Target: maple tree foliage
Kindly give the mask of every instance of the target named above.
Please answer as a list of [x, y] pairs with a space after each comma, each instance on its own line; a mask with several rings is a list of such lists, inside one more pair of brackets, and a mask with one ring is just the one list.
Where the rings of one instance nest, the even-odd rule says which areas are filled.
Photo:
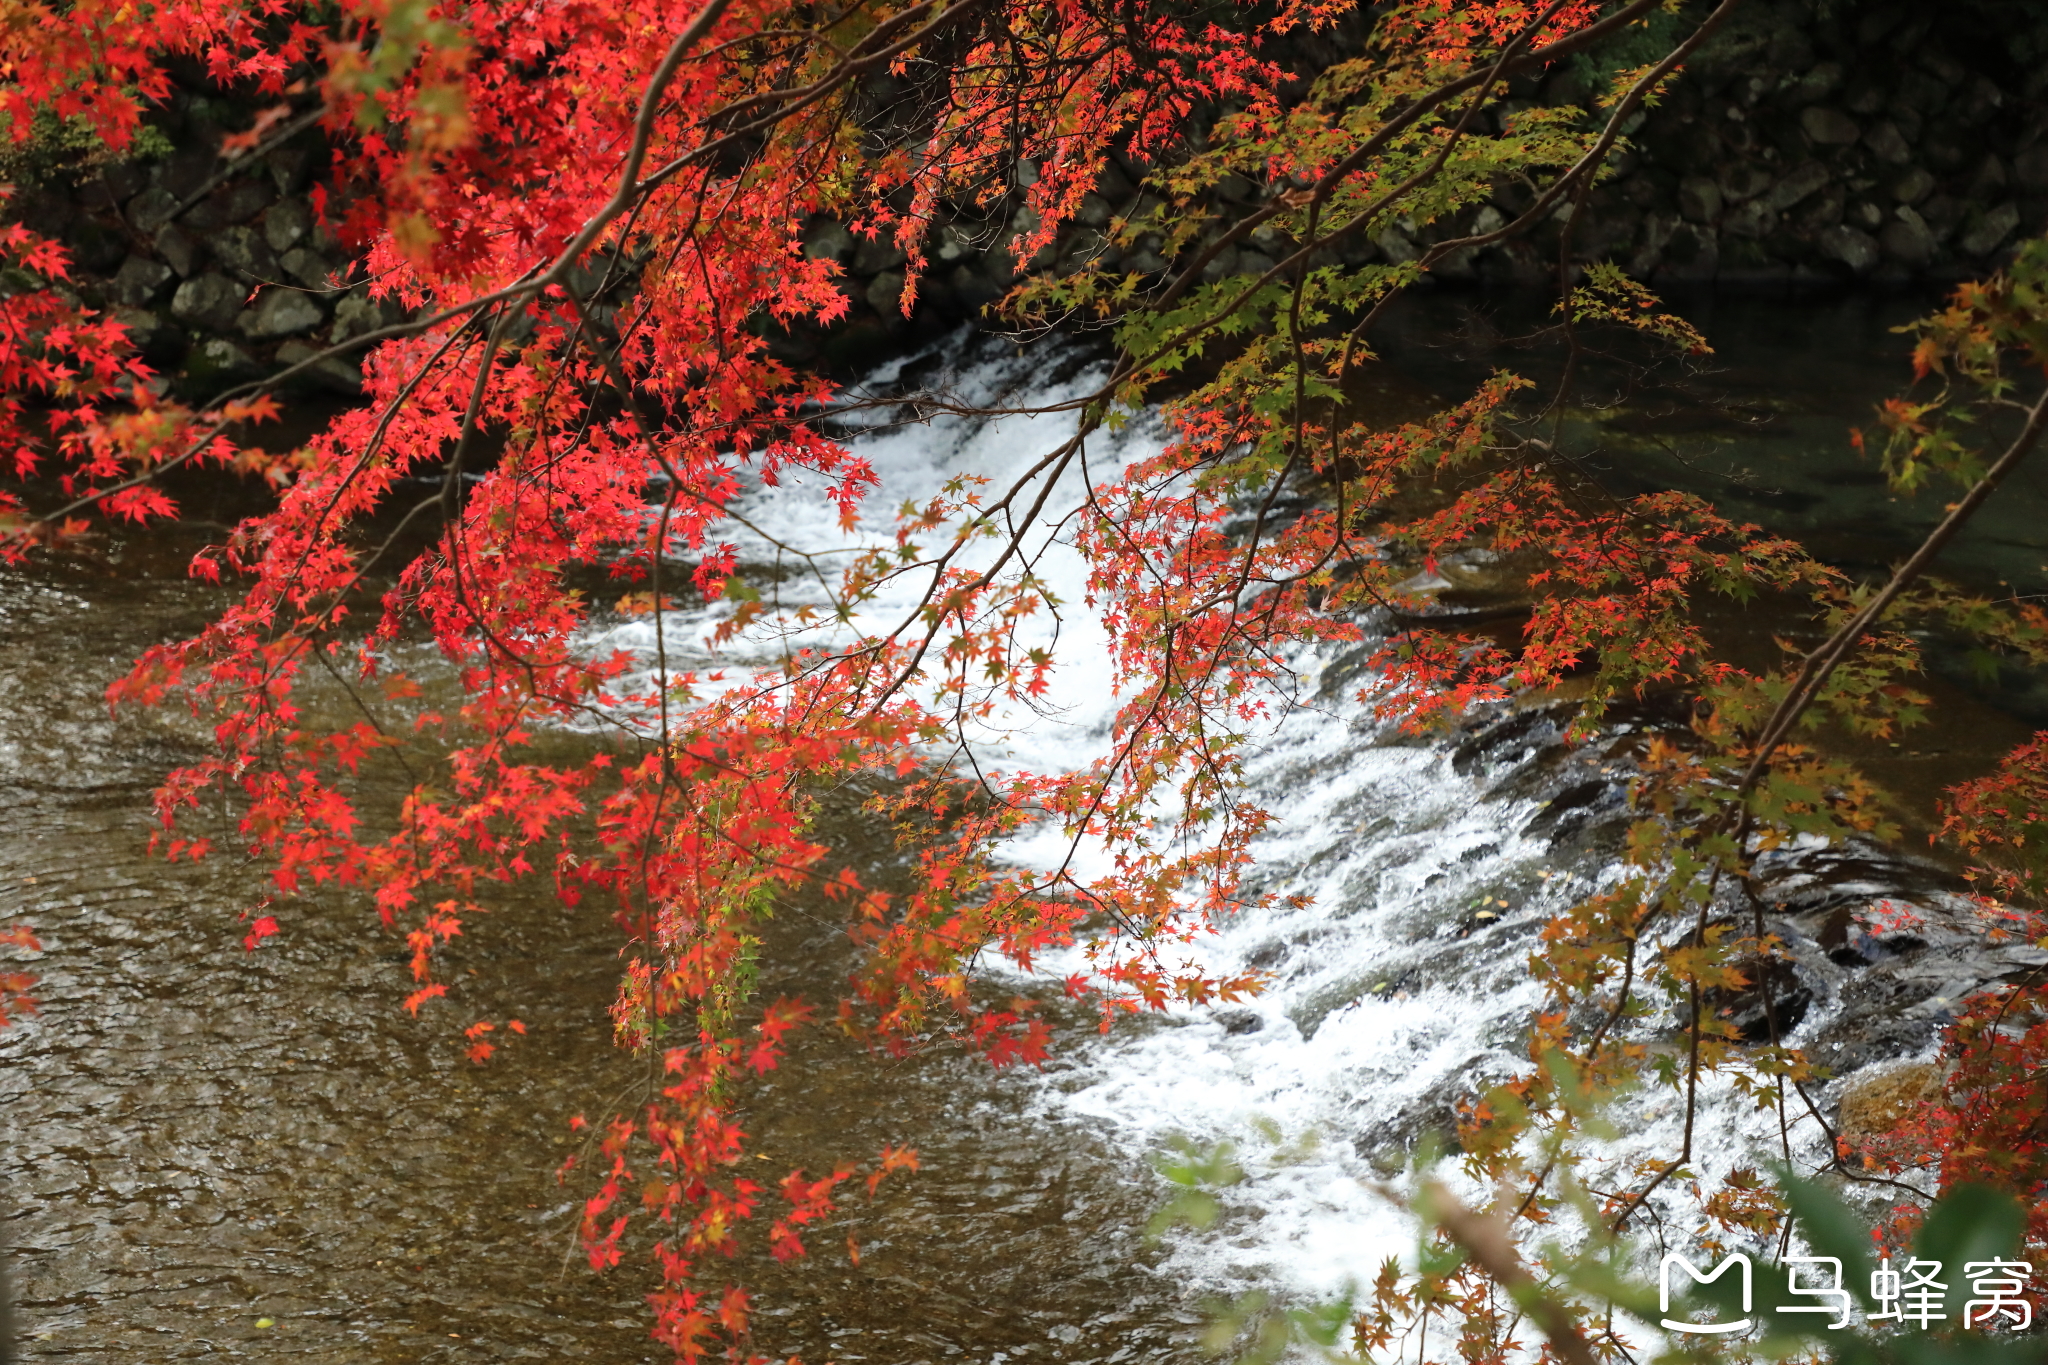
[[[1067, 987], [1115, 1014], [1237, 998], [1259, 982], [1201, 975], [1168, 950], [1259, 899], [1242, 878], [1269, 818], [1242, 788], [1244, 748], [1285, 704], [1290, 658], [1316, 642], [1376, 641], [1374, 703], [1414, 727], [1572, 675], [1590, 729], [1609, 700], [1675, 686], [1703, 697], [1693, 738], [1646, 755], [1626, 878], [1552, 923], [1533, 966], [1557, 999], [1533, 1029], [1530, 1076], [1473, 1110], [1468, 1159], [1540, 1215], [1550, 1169], [1526, 1166], [1527, 1134], [1577, 1124], [1570, 1086], [1609, 1087], [1650, 1062], [1644, 1021], [1663, 1008], [1686, 1044], [1655, 1063], [1690, 1105], [1701, 1074], [1724, 1069], [1781, 1109], [1812, 1069], [1782, 1041], [1746, 1045], [1715, 1004], [1780, 949], [1762, 932], [1709, 917], [1719, 889], [1792, 832], [1874, 827], [1870, 785], [1809, 738], [1819, 715], [1881, 732], [1910, 718], [1911, 612], [1944, 612], [2027, 650], [2039, 623], [1911, 576], [1880, 603], [1801, 551], [1682, 493], [1607, 498], [1516, 423], [1525, 381], [1503, 374], [1433, 419], [1389, 430], [1357, 418], [1343, 400], [1385, 305], [1441, 260], [1577, 214], [1628, 125], [1735, 6], [1704, 8], [1658, 62], [1617, 73], [1598, 111], [1532, 108], [1481, 121], [1510, 78], [1592, 49], [1666, 8], [1659, 0], [1418, 0], [1375, 7], [1352, 54], [1307, 73], [1285, 62], [1287, 36], [1352, 18], [1350, 4], [1303, 0], [1212, 13], [1152, 2], [962, 0], [815, 6], [712, 0], [689, 12], [616, 0], [546, 6], [363, 1], [330, 8], [192, 0], [145, 11], [97, 0], [0, 32], [17, 135], [37, 109], [81, 121], [118, 150], [165, 91], [164, 63], [197, 60], [220, 85], [275, 102], [260, 128], [309, 96], [340, 156], [319, 208], [383, 294], [414, 316], [356, 341], [367, 400], [286, 456], [234, 445], [229, 428], [276, 412], [264, 380], [195, 411], [153, 396], [118, 327], [40, 287], [0, 299], [0, 416], [18, 473], [56, 471], [61, 506], [0, 505], [9, 557], [78, 536], [84, 514], [174, 516], [161, 474], [209, 464], [267, 478], [277, 501], [191, 565], [243, 595], [197, 638], [151, 650], [112, 691], [123, 704], [182, 699], [210, 721], [215, 752], [169, 776], [157, 799], [167, 855], [198, 858], [224, 842], [268, 861], [276, 894], [245, 947], [289, 928], [291, 897], [323, 883], [360, 888], [412, 949], [413, 1012], [451, 995], [435, 964], [502, 882], [549, 874], [564, 902], [610, 905], [630, 947], [614, 1013], [619, 1039], [662, 1063], [646, 1103], [602, 1120], [581, 1233], [593, 1267], [624, 1259], [635, 1209], [651, 1223], [656, 1336], [684, 1359], [748, 1350], [749, 1299], [716, 1269], [764, 1207], [772, 1253], [791, 1257], [849, 1189], [916, 1166], [907, 1149], [770, 1188], [740, 1176], [739, 1098], [817, 1005], [754, 997], [760, 925], [787, 896], [817, 891], [844, 904], [863, 957], [837, 1021], [883, 1049], [951, 1035], [1001, 1064], [1042, 1059], [1050, 1037], [1030, 1005], [977, 991], [976, 962], [1085, 944], [1090, 968]], [[1058, 240], [1113, 152], [1149, 168], [1146, 197], [1107, 230], [1124, 247], [1154, 241], [1172, 269], [1155, 279], [1103, 268], [1028, 269], [1002, 307], [1025, 333], [1079, 321], [1111, 326], [1116, 358], [1099, 389], [1061, 406], [1072, 432], [1004, 484], [957, 477], [870, 548], [836, 562], [783, 547], [819, 579], [827, 607], [783, 609], [749, 582], [733, 542], [747, 492], [801, 477], [859, 526], [878, 475], [824, 427], [835, 386], [776, 358], [768, 334], [845, 316], [839, 266], [802, 248], [819, 214], [902, 248], [911, 310], [933, 225], [958, 203], [996, 214], [1021, 265]], [[1121, 709], [1104, 755], [1076, 771], [1002, 770], [974, 757], [974, 721], [1041, 694], [1058, 660], [1018, 636], [1055, 606], [1031, 570], [1027, 533], [1069, 517], [1110, 642]], [[1479, 542], [1523, 567], [1537, 604], [1519, 644], [1376, 625], [1419, 565]], [[1718, 658], [1693, 609], [1703, 593], [1808, 595], [1847, 636], [1839, 651], [1754, 674]], [[2032, 344], [2039, 317], [2028, 278], [1963, 296], [1920, 353], [2008, 397], [1997, 357]], [[906, 888], [870, 888], [818, 831], [820, 793], [872, 776], [869, 815], [901, 834], [915, 870]], [[1527, 211], [1491, 230], [1442, 234], [1414, 260], [1345, 267], [1331, 248], [1396, 219], [1448, 224], [1513, 174], [1536, 189]], [[1612, 266], [1593, 263], [1560, 301], [1561, 327], [1621, 326], [1695, 352], [1706, 343]], [[1954, 806], [1963, 846], [2017, 850], [2032, 832], [2042, 754], [2030, 749]], [[586, 648], [592, 567], [655, 623], [655, 663]], [[1171, 437], [1160, 454], [1107, 477], [1084, 468], [1089, 439], [1123, 414], [1158, 402]], [[1939, 406], [1894, 408], [1901, 476], [1982, 474], [1936, 426]], [[720, 603], [717, 672], [672, 667], [662, 622], [695, 603]], [[353, 782], [363, 763], [398, 752], [427, 765], [390, 821], [366, 814]], [[459, 702], [434, 712], [396, 662], [421, 638], [459, 675]], [[1006, 840], [1045, 827], [1098, 854], [1046, 868], [1005, 859]], [[1502, 1359], [1511, 1326], [1468, 1281], [1469, 1359]], [[1619, 1224], [1692, 1157], [1689, 1149], [1614, 1179]], [[62, 252], [16, 227], [4, 247], [27, 277], [59, 283]], [[333, 724], [306, 699], [334, 677], [353, 687], [358, 719]], [[580, 760], [538, 741], [566, 727], [603, 735]], [[917, 607], [878, 625], [868, 606], [910, 584]], [[1243, 240], [1270, 269], [1210, 269]], [[481, 1064], [503, 1037], [485, 1020], [465, 1040]], [[1720, 1213], [1757, 1216], [1735, 1189]]]

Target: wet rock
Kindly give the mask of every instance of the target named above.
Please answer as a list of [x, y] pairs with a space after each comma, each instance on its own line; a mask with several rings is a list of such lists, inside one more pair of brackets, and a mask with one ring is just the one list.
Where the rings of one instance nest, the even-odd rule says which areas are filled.
[[1892, 1132], [1940, 1095], [1941, 1071], [1934, 1062], [1910, 1061], [1864, 1068], [1844, 1085], [1839, 1102], [1838, 1129], [1848, 1136], [1877, 1136]]
[[[363, 381], [360, 368], [339, 357], [327, 357], [317, 360], [293, 380], [303, 387], [349, 397], [360, 396]], [[295, 366], [321, 354], [311, 345], [299, 339], [281, 344], [276, 353], [277, 362], [283, 366]]]
[[1855, 143], [1861, 131], [1855, 121], [1839, 109], [1823, 105], [1813, 105], [1804, 110], [1800, 117], [1800, 127], [1814, 143], [1826, 146], [1845, 146]]
[[1737, 963], [1748, 983], [1737, 990], [1707, 991], [1705, 999], [1714, 1012], [1725, 1017], [1745, 1043], [1759, 1043], [1786, 1038], [1803, 1023], [1816, 995], [1795, 964], [1780, 958], [1760, 960], [1753, 958]]
[[1863, 275], [1873, 269], [1881, 258], [1880, 244], [1867, 233], [1845, 224], [1827, 230], [1820, 237], [1817, 244], [1824, 258], [1838, 262], [1856, 274]]
[[193, 328], [204, 331], [224, 331], [233, 325], [236, 315], [240, 311], [246, 288], [215, 272], [208, 272], [186, 280], [177, 288], [170, 307], [173, 317]]
[[155, 187], [143, 191], [127, 204], [125, 214], [130, 225], [139, 233], [149, 237], [169, 221], [179, 202], [176, 196], [162, 187]]
[[1216, 1011], [1212, 1017], [1223, 1029], [1227, 1036], [1241, 1036], [1260, 1032], [1264, 1027], [1265, 1019], [1254, 1010], [1238, 1008]]
[[1716, 182], [1701, 175], [1685, 177], [1678, 186], [1678, 205], [1682, 216], [1694, 223], [1711, 224], [1720, 217], [1722, 209], [1722, 193]]
[[2008, 202], [1999, 205], [1966, 228], [1957, 240], [1957, 248], [1967, 255], [1982, 256], [1996, 250], [2017, 227], [2020, 221], [2017, 208]]
[[1762, 198], [1761, 202], [1772, 211], [1782, 213], [1803, 201], [1826, 186], [1831, 178], [1827, 169], [1817, 162], [1807, 161], [1795, 167], [1776, 182]]
[[1923, 268], [1931, 261], [1938, 244], [1926, 221], [1910, 207], [1901, 206], [1879, 235], [1879, 242], [1886, 257], [1910, 268]]
[[195, 274], [206, 259], [204, 250], [197, 239], [174, 222], [159, 229], [153, 240], [157, 254], [181, 277], [188, 278]]
[[300, 200], [287, 200], [273, 205], [265, 212], [262, 224], [265, 241], [272, 251], [282, 256], [305, 241], [312, 232], [314, 224], [310, 207]]
[[1897, 165], [1905, 165], [1913, 159], [1911, 149], [1906, 139], [1894, 122], [1886, 121], [1875, 125], [1865, 137], [1865, 142], [1872, 152], [1884, 161]]
[[111, 294], [117, 302], [130, 308], [148, 308], [158, 299], [174, 277], [173, 271], [163, 263], [130, 254], [113, 278]]
[[280, 275], [279, 263], [262, 236], [253, 227], [235, 226], [224, 229], [210, 239], [213, 252], [223, 266], [254, 281], [275, 281]]
[[266, 340], [303, 334], [313, 330], [326, 321], [325, 313], [315, 301], [304, 292], [286, 288], [272, 288], [265, 291], [255, 306], [242, 312], [236, 319], [236, 326], [243, 334], [255, 339]]

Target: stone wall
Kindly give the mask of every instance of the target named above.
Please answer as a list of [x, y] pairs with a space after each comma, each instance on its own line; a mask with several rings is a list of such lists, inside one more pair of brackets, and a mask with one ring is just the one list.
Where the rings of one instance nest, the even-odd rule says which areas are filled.
[[[2017, 239], [2048, 226], [2048, 6], [2028, 0], [1754, 0], [1745, 15], [1696, 60], [1660, 107], [1638, 117], [1631, 143], [1573, 231], [1577, 260], [1613, 259], [1658, 284], [1760, 287], [1873, 284], [1961, 278], [1994, 268]], [[215, 155], [223, 128], [245, 126], [248, 112], [183, 92], [158, 119], [173, 155], [50, 175], [13, 204], [19, 218], [73, 247], [82, 295], [117, 309], [177, 388], [197, 397], [388, 321], [363, 288], [335, 280], [348, 263], [313, 223], [305, 192], [328, 167], [328, 153], [311, 131], [232, 166]], [[811, 226], [805, 249], [844, 266], [852, 316], [838, 329], [776, 334], [775, 348], [793, 360], [851, 360], [906, 334], [930, 334], [975, 316], [1015, 279], [1006, 245], [1024, 209], [983, 216], [962, 208], [935, 232], [915, 317], [900, 317], [903, 253], [825, 220]], [[1109, 268], [1155, 273], [1166, 267], [1149, 242], [1124, 255], [1108, 245], [1102, 229], [1137, 203], [1144, 168], [1123, 164], [1106, 174], [1075, 225], [1034, 267], [1064, 269], [1095, 255]], [[1447, 286], [1553, 285], [1560, 228], [1553, 222], [1527, 239], [1441, 262], [1433, 274]], [[1342, 252], [1352, 262], [1411, 259], [1432, 240], [1498, 225], [1530, 202], [1527, 188], [1503, 182], [1490, 202], [1446, 223], [1395, 222]], [[1519, 83], [1482, 117], [1489, 129], [1529, 104], [1587, 107], [1609, 74], [1592, 59]], [[1251, 241], [1218, 256], [1208, 273], [1262, 269], [1286, 244]], [[311, 385], [350, 394], [360, 383], [353, 365], [330, 360], [309, 378]], [[1250, 182], [1226, 189], [1221, 209], [1258, 202]], [[1616, 67], [1642, 58], [1610, 54]]]
[[[187, 396], [201, 397], [306, 358], [327, 344], [383, 325], [397, 314], [369, 298], [364, 286], [344, 283], [353, 265], [318, 226], [306, 192], [329, 165], [320, 136], [310, 131], [233, 163], [217, 155], [223, 127], [247, 123], [247, 112], [181, 92], [154, 120], [176, 150], [158, 159], [107, 162], [53, 173], [19, 193], [9, 208], [25, 225], [64, 241], [72, 250], [76, 291], [126, 322], [148, 362]], [[329, 359], [304, 376], [304, 387], [347, 395], [360, 391], [361, 371], [346, 361]]]
[[[1754, 0], [1746, 13], [1698, 56], [1658, 108], [1638, 115], [1611, 175], [1594, 190], [1572, 236], [1576, 261], [1611, 259], [1664, 288], [1884, 287], [1967, 278], [1997, 268], [2017, 240], [2048, 228], [2048, 5], [2028, 0]], [[912, 329], [930, 332], [981, 306], [1014, 279], [1003, 223], [964, 215], [941, 230]], [[783, 342], [794, 357], [859, 351], [869, 337], [899, 334], [900, 252], [852, 238], [836, 223], [814, 225], [808, 248], [845, 264], [853, 316], [838, 337], [799, 336]], [[1522, 240], [1441, 261], [1433, 276], [1444, 285], [1555, 287], [1561, 228], [1552, 221]], [[1489, 203], [1439, 224], [1396, 222], [1340, 253], [1351, 263], [1415, 259], [1430, 242], [1500, 226], [1533, 201], [1527, 187], [1503, 182]], [[1099, 229], [1136, 203], [1143, 168], [1125, 165], [1106, 176], [1076, 229], [1038, 263], [1062, 268], [1099, 253], [1106, 268], [1155, 273], [1165, 265], [1144, 243], [1127, 256], [1105, 247]], [[1531, 105], [1580, 106], [1595, 120], [1592, 92], [1605, 88], [1608, 72], [1590, 60], [1519, 82], [1481, 117], [1483, 131]], [[1267, 267], [1283, 244], [1251, 242], [1212, 261], [1208, 274]], [[1648, 56], [1609, 54], [1610, 65], [1637, 64]], [[1256, 188], [1245, 183], [1241, 203], [1255, 203]]]

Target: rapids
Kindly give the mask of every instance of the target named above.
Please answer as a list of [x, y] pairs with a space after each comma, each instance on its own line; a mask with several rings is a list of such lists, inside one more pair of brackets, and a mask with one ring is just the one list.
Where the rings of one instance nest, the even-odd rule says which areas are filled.
[[[567, 912], [537, 890], [512, 893], [459, 943], [457, 1000], [407, 1017], [405, 954], [362, 903], [334, 894], [276, 909], [285, 932], [249, 954], [238, 917], [263, 895], [262, 870], [222, 857], [196, 867], [143, 857], [151, 783], [204, 738], [178, 713], [109, 716], [101, 690], [140, 648], [198, 627], [224, 599], [179, 572], [204, 528], [116, 536], [103, 558], [0, 576], [0, 917], [36, 926], [43, 1014], [0, 1035], [0, 1189], [30, 1359], [115, 1362], [234, 1358], [333, 1362], [651, 1360], [633, 1270], [594, 1278], [570, 1255], [576, 1191], [555, 1184], [572, 1114], [603, 1109], [642, 1077], [636, 1062], [610, 1048], [605, 1014], [618, 962], [601, 913]], [[735, 1265], [761, 1302], [760, 1350], [847, 1362], [1191, 1362], [1207, 1296], [1249, 1287], [1327, 1294], [1413, 1246], [1409, 1225], [1384, 1192], [1423, 1133], [1442, 1129], [1469, 1088], [1525, 1064], [1518, 1029], [1538, 997], [1524, 963], [1544, 913], [1606, 876], [1633, 744], [1669, 716], [1626, 714], [1592, 743], [1565, 745], [1555, 709], [1500, 707], [1431, 744], [1383, 732], [1364, 714], [1355, 654], [1301, 656], [1301, 707], [1264, 738], [1250, 775], [1284, 820], [1262, 849], [1262, 884], [1315, 896], [1311, 910], [1244, 914], [1199, 949], [1209, 963], [1271, 972], [1272, 989], [1251, 1004], [1141, 1019], [1098, 1040], [1082, 1020], [1042, 1073], [1000, 1075], [945, 1049], [886, 1066], [818, 1031], [803, 1037], [747, 1122], [771, 1170], [823, 1169], [891, 1142], [919, 1146], [925, 1168], [817, 1239], [807, 1261]], [[1884, 500], [1841, 437], [1899, 374], [1901, 301], [1720, 305], [1704, 321], [1725, 368], [1660, 386], [1628, 374], [1567, 423], [1623, 484], [1699, 486], [1861, 568], [1895, 553], [1928, 509]], [[1771, 869], [1805, 1001], [1795, 1036], [1843, 1070], [1929, 1050], [1946, 1000], [2019, 967], [1955, 926], [1946, 872], [1893, 851], [1795, 849]], [[994, 717], [981, 739], [1008, 764], [1077, 764], [1103, 742], [1113, 697], [1074, 557], [1056, 528], [1032, 548], [1069, 610], [1044, 626], [1062, 664], [1048, 705]], [[1513, 351], [1514, 312], [1430, 299], [1393, 320], [1383, 401], [1392, 413], [1420, 408]], [[853, 439], [884, 477], [883, 508], [963, 471], [999, 476], [1045, 445], [1057, 419], [960, 420], [867, 429]], [[2039, 713], [2031, 687], [2008, 680], [1942, 693], [1959, 719], [1874, 762], [1919, 800]], [[1220, 1226], [1148, 1247], [1138, 1233], [1164, 1194], [1148, 1160], [1172, 1138], [1232, 1142], [1253, 1177], [1232, 1191]], [[869, 375], [876, 388], [950, 374], [956, 392], [985, 399], [1072, 394], [1092, 361], [955, 344]], [[846, 962], [829, 910], [797, 905], [778, 921], [765, 990], [831, 996]], [[1957, 561], [1978, 577], [2037, 582], [2044, 479], [2036, 472]], [[1707, 1171], [1752, 1162], [1781, 1142], [1774, 1121], [1717, 1092], [1707, 1102]], [[749, 516], [780, 539], [844, 544], [816, 492], [792, 485], [754, 498]], [[1669, 1146], [1677, 1107], [1652, 1092], [1622, 1112], [1614, 1156]], [[1883, 899], [1912, 902], [1930, 921], [1915, 939], [1863, 935], [1840, 911]], [[456, 1030], [468, 1020], [517, 1016], [530, 1032], [482, 1068], [464, 1063]], [[1096, 474], [1147, 451], [1159, 434], [1138, 421], [1090, 450]], [[708, 614], [668, 624], [671, 665], [698, 666]], [[605, 620], [587, 642], [652, 655], [645, 621]], [[741, 545], [793, 606], [806, 590], [763, 543]], [[838, 814], [836, 837], [887, 860], [853, 813]], [[1787, 1139], [1810, 1157], [1818, 1126], [1805, 1121]], [[1043, 834], [1011, 851], [1038, 860], [1053, 848]]]

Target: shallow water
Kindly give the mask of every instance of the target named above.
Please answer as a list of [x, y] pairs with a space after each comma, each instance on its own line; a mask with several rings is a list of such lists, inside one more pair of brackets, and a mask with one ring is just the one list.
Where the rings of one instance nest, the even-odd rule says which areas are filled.
[[[221, 598], [180, 578], [174, 541], [130, 540], [118, 566], [0, 575], [0, 916], [36, 926], [43, 1016], [0, 1035], [0, 1172], [31, 1359], [113, 1361], [230, 1357], [332, 1361], [652, 1360], [634, 1270], [593, 1278], [570, 1253], [576, 1193], [554, 1182], [575, 1112], [603, 1113], [645, 1076], [608, 1042], [616, 943], [600, 913], [566, 911], [540, 894], [511, 894], [454, 946], [455, 1000], [407, 1016], [405, 950], [347, 897], [279, 910], [286, 932], [248, 954], [238, 916], [263, 894], [261, 871], [224, 859], [196, 868], [144, 858], [150, 785], [195, 742], [177, 716], [109, 718], [100, 691], [137, 650], [200, 624]], [[925, 1167], [817, 1238], [817, 1256], [785, 1267], [759, 1257], [734, 1266], [762, 1303], [757, 1348], [816, 1361], [1190, 1361], [1203, 1292], [1260, 1282], [1324, 1291], [1403, 1248], [1405, 1224], [1372, 1186], [1473, 1079], [1515, 1066], [1518, 1021], [1534, 998], [1520, 965], [1543, 911], [1600, 871], [1598, 849], [1572, 832], [1612, 807], [1627, 736], [1560, 761], [1539, 734], [1456, 752], [1387, 742], [1345, 700], [1355, 683], [1342, 656], [1303, 661], [1314, 709], [1278, 732], [1255, 763], [1258, 785], [1293, 821], [1267, 848], [1272, 886], [1315, 891], [1317, 909], [1226, 925], [1210, 959], [1272, 970], [1276, 989], [1249, 1007], [1148, 1020], [1099, 1044], [1082, 1033], [1042, 1076], [1001, 1076], [947, 1051], [883, 1065], [820, 1033], [802, 1038], [747, 1121], [771, 1172], [868, 1156], [886, 1142], [918, 1146]], [[1727, 364], [1710, 403], [1645, 396], [1570, 420], [1600, 437], [1614, 476], [1752, 498], [1759, 519], [1833, 538], [1865, 563], [1888, 558], [1923, 516], [1869, 491], [1838, 437], [1897, 376], [1896, 305], [1848, 302], [1831, 309], [1723, 305], [1707, 322]], [[1174, 1132], [1239, 1141], [1256, 1171], [1220, 1235], [1147, 1251], [1137, 1233], [1160, 1194], [1143, 1158]], [[1408, 393], [1446, 391], [1493, 358], [1512, 320], [1459, 305], [1403, 314], [1386, 350]], [[797, 907], [781, 922], [764, 990], [830, 997], [845, 960], [835, 922], [816, 907]], [[998, 469], [1031, 436], [942, 426], [874, 438], [903, 479], [972, 459]], [[1958, 562], [1985, 576], [2016, 574], [2047, 486], [2037, 475]], [[1101, 728], [1099, 694], [1054, 725], [1012, 736], [1025, 761], [1064, 761]], [[481, 1068], [462, 1060], [461, 1024], [514, 1016], [530, 1031]], [[1852, 1007], [1844, 987], [1827, 984], [1806, 1028], [1817, 1035]], [[1721, 1106], [1722, 1166], [1761, 1134]], [[1627, 1141], [1655, 1145], [1671, 1117], [1646, 1104]], [[1583, 794], [1579, 815], [1542, 812], [1560, 782]], [[1729, 428], [1731, 409], [1770, 417]]]
[[[264, 892], [260, 871], [223, 859], [195, 868], [143, 856], [153, 781], [191, 748], [175, 717], [110, 718], [99, 696], [106, 680], [147, 643], [198, 625], [220, 598], [204, 588], [130, 569], [117, 577], [55, 573], [0, 576], [0, 916], [35, 925], [42, 1016], [0, 1034], [0, 1170], [29, 1360], [114, 1361], [232, 1358], [331, 1361], [655, 1360], [633, 1269], [600, 1279], [569, 1254], [580, 1188], [555, 1184], [573, 1113], [601, 1113], [645, 1078], [639, 1064], [610, 1046], [607, 1008], [616, 982], [616, 940], [603, 914], [567, 912], [540, 895], [508, 897], [456, 944], [454, 1003], [406, 1015], [407, 952], [365, 905], [344, 899], [276, 908], [285, 930], [250, 954], [237, 915]], [[1182, 1288], [1145, 1270], [1135, 1236], [1151, 1198], [1080, 1124], [1055, 1141], [1025, 1116], [1022, 1091], [955, 1054], [882, 1064], [826, 1036], [799, 1037], [790, 1060], [747, 1119], [768, 1173], [871, 1157], [885, 1142], [920, 1146], [925, 1168], [823, 1233], [816, 1257], [784, 1267], [764, 1257], [734, 1269], [761, 1296], [760, 1349], [842, 1361], [1181, 1359]], [[796, 913], [784, 923], [764, 989], [830, 996], [843, 956], [834, 924]], [[530, 1030], [481, 1068], [464, 1061], [461, 1024], [514, 1016]], [[850, 1235], [863, 1245], [857, 1269], [842, 1250]]]

